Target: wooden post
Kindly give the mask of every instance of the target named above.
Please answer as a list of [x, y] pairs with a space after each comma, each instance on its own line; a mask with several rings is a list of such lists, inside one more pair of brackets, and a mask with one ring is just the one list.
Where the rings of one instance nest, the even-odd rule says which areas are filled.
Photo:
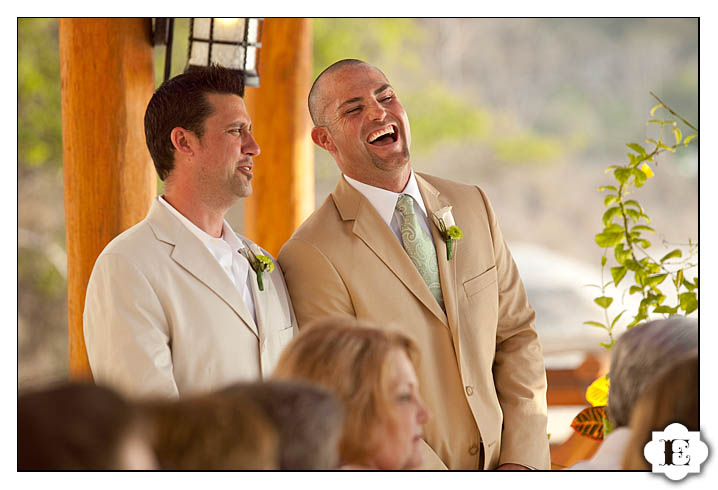
[[261, 148], [261, 153], [255, 160], [253, 194], [245, 202], [244, 234], [258, 243], [276, 257], [281, 247], [293, 232], [314, 209], [314, 177], [313, 144], [310, 137], [311, 125], [307, 107], [307, 98], [312, 80], [312, 43], [311, 19], [296, 18], [292, 19], [269, 18], [264, 21], [259, 66], [260, 88], [248, 87], [245, 92], [245, 102], [253, 124], [255, 137]]
[[150, 19], [60, 19], [59, 34], [63, 142], [63, 163], [68, 271], [68, 321], [70, 377], [79, 379], [91, 377], [82, 328], [82, 318], [86, 288], [94, 262], [106, 244], [118, 234], [144, 218], [156, 193], [156, 178], [151, 159], [145, 143], [143, 121], [145, 108], [154, 91], [153, 57]]

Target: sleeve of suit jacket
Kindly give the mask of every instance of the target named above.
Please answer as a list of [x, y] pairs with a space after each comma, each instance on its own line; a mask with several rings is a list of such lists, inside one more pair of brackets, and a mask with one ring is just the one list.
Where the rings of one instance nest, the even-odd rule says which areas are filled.
[[172, 358], [169, 344], [170, 334], [167, 319], [155, 291], [146, 277], [127, 257], [118, 253], [102, 253], [96, 262], [88, 285], [83, 316], [83, 328], [90, 366], [96, 382], [110, 386], [129, 396], [156, 395], [178, 398], [178, 391], [172, 371]]
[[[322, 252], [313, 245], [298, 238], [291, 238], [281, 249], [278, 260], [284, 272], [284, 276], [297, 320], [300, 329], [309, 322], [326, 317], [337, 316], [356, 316], [349, 293], [346, 286], [333, 265]], [[316, 293], [321, 290], [321, 294]]]
[[530, 305], [516, 266], [501, 233], [497, 219], [485, 194], [479, 189], [485, 204], [490, 226], [498, 277], [499, 304], [495, 359], [493, 367], [495, 386], [504, 417], [499, 464], [515, 463], [538, 469], [549, 469], [550, 461], [547, 433], [546, 376], [541, 348], [535, 326], [535, 313]]

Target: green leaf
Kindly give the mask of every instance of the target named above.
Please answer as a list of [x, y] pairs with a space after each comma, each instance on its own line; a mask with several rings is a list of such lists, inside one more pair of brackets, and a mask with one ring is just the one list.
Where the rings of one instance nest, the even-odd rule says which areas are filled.
[[651, 143], [655, 145], [657, 144], [657, 141], [654, 139], [650, 138], [643, 140], [647, 143]]
[[663, 107], [663, 105], [664, 104], [660, 103], [651, 108], [650, 112], [650, 116], [654, 116], [655, 111], [659, 108]]
[[623, 264], [630, 257], [631, 253], [630, 249], [626, 248], [623, 243], [619, 243], [616, 247], [614, 251], [615, 257], [618, 263]]
[[617, 207], [612, 207], [607, 210], [603, 215], [602, 219], [604, 224], [604, 226], [608, 226], [611, 222], [614, 216], [620, 211], [620, 207], [615, 206]]
[[601, 307], [601, 308], [606, 309], [612, 304], [614, 298], [603, 296], [601, 297], [594, 298], [594, 302]]
[[679, 249], [675, 249], [670, 252], [662, 257], [660, 260], [661, 263], [665, 262], [665, 261], [675, 257], [678, 258], [682, 257], [682, 251]]
[[633, 285], [635, 286], [631, 286], [629, 290], [629, 294], [641, 293], [644, 290], [639, 286]]
[[595, 235], [595, 240], [598, 246], [604, 248], [612, 247], [622, 242], [625, 238], [625, 234], [622, 232], [617, 233], [607, 232], [603, 232]]
[[651, 242], [647, 240], [643, 239], [637, 241], [640, 243], [640, 246], [645, 249], [651, 246]]
[[687, 146], [696, 136], [697, 138], [697, 132], [686, 137], [683, 144]]
[[637, 208], [640, 212], [643, 212], [643, 209], [641, 205], [636, 200], [630, 199], [631, 200], [624, 201], [624, 206], [633, 206]]
[[678, 309], [678, 306], [674, 307], [670, 307], [665, 305], [660, 305], [662, 306], [657, 306], [653, 311], [654, 313], [665, 314], [673, 315], [677, 313]]
[[642, 170], [636, 167], [636, 168], [631, 169], [631, 171], [634, 176], [634, 182], [636, 186], [636, 187], [640, 187], [644, 184], [648, 177], [647, 176]]
[[661, 143], [662, 144], [656, 145], [660, 148], [662, 148], [671, 152], [675, 153], [675, 148], [672, 147]]
[[605, 255], [601, 257], [601, 265], [602, 267], [606, 265], [607, 261], [607, 257]]
[[625, 168], [619, 167], [614, 170], [614, 176], [621, 184], [625, 184], [628, 180], [630, 177], [631, 173], [631, 169], [629, 168]]
[[601, 342], [600, 341], [600, 345], [606, 348], [607, 349], [611, 349], [615, 342], [614, 338], [613, 340], [612, 338], [610, 344], [605, 343]]
[[617, 195], [607, 195], [604, 200], [604, 206], [609, 206], [617, 201], [618, 197]]
[[610, 327], [612, 330], [619, 319], [622, 315], [622, 314], [626, 312], [627, 310], [624, 309], [624, 310], [619, 313], [614, 319], [611, 324], [611, 327]]
[[602, 192], [606, 190], [610, 190], [616, 192], [618, 192], [618, 190], [615, 186], [611, 185], [606, 185], [598, 187], [598, 191], [601, 192]]
[[617, 286], [623, 278], [628, 270], [628, 268], [624, 266], [618, 266], [616, 267], [612, 267], [610, 270], [611, 274], [613, 278], [614, 285]]
[[663, 273], [665, 274], [660, 274], [649, 276], [647, 280], [647, 285], [650, 287], [654, 287], [663, 282], [668, 275], [669, 274]]
[[640, 155], [645, 155], [646, 153], [645, 149], [640, 145], [636, 143], [627, 143], [626, 146], [627, 146], [638, 153]]
[[697, 286], [691, 282], [685, 279], [683, 279], [682, 283], [685, 288], [689, 291], [693, 291]]
[[[625, 213], [635, 222], [639, 221], [641, 217], [641, 213], [634, 209], [624, 209]], [[636, 227], [632, 228], [635, 229], [635, 228]]]
[[631, 232], [636, 231], [647, 231], [652, 233], [656, 233], [654, 229], [648, 226], [642, 225], [637, 225], [631, 228]]
[[604, 330], [608, 328], [604, 325], [598, 322], [592, 321], [584, 321], [583, 324], [598, 327], [604, 329]]
[[684, 310], [687, 315], [694, 311], [698, 308], [698, 304], [697, 297], [695, 292], [689, 292], [685, 293], [681, 293], [678, 297], [680, 304], [680, 308]]
[[680, 144], [680, 143], [682, 139], [682, 134], [680, 129], [676, 127], [673, 129], [673, 133], [675, 137], [676, 141], [676, 145]]

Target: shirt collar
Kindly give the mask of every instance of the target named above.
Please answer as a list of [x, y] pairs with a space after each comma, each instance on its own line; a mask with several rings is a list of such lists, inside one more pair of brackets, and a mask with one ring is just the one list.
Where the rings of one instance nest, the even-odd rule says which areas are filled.
[[238, 250], [245, 247], [240, 240], [239, 240], [226, 220], [223, 221], [223, 229], [221, 238], [217, 238], [213, 237], [197, 226], [188, 219], [165, 200], [163, 196], [159, 196], [159, 201], [176, 217], [184, 224], [186, 228], [202, 242], [205, 246], [209, 247], [209, 244], [217, 240], [224, 240], [231, 246], [233, 250]]
[[345, 175], [342, 176], [349, 184], [366, 197], [376, 210], [382, 219], [390, 226], [392, 218], [394, 214], [397, 202], [401, 194], [407, 194], [411, 196], [419, 206], [426, 218], [427, 213], [418, 186], [413, 170], [412, 170], [408, 181], [404, 189], [401, 193], [397, 193], [360, 182]]

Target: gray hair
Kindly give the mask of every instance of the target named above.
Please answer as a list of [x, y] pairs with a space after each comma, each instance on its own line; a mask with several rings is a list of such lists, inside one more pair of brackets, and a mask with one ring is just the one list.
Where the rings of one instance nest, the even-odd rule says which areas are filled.
[[608, 417], [614, 427], [628, 426], [635, 402], [657, 374], [680, 360], [684, 354], [698, 350], [698, 324], [697, 320], [679, 316], [675, 316], [667, 319], [651, 321], [634, 327], [618, 338], [612, 352], [609, 377], [610, 381], [608, 403]]

